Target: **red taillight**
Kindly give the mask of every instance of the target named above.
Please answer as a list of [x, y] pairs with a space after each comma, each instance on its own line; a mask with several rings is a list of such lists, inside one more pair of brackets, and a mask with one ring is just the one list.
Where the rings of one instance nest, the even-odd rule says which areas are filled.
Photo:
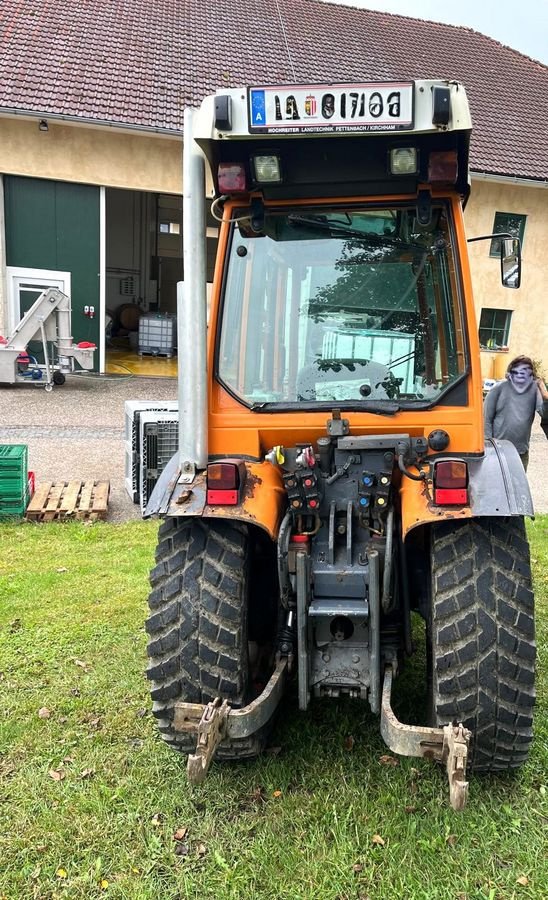
[[212, 505], [237, 505], [240, 501], [240, 493], [245, 481], [245, 464], [241, 461], [225, 461], [207, 464], [207, 504]]
[[451, 505], [460, 506], [468, 504], [468, 472], [467, 465], [464, 461], [456, 460], [441, 460], [435, 463], [433, 480], [434, 490], [434, 504], [439, 505]]
[[429, 154], [428, 169], [428, 182], [433, 183], [449, 183], [453, 184], [456, 182], [458, 173], [458, 161], [456, 151], [434, 151]]
[[247, 188], [245, 168], [242, 164], [236, 163], [219, 163], [218, 170], [218, 183], [219, 191], [224, 194], [230, 194], [236, 192], [246, 192]]

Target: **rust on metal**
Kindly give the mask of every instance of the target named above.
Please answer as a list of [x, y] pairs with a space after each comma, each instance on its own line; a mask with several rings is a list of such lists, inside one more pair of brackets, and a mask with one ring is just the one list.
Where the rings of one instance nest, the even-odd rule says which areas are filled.
[[201, 783], [205, 778], [217, 748], [225, 736], [229, 707], [227, 701], [217, 698], [206, 705], [197, 728], [197, 744], [195, 754], [188, 755], [187, 770], [188, 779], [191, 784]]
[[217, 698], [206, 705], [182, 702], [176, 702], [174, 706], [174, 730], [197, 735], [196, 752], [188, 757], [187, 774], [190, 783], [197, 784], [204, 780], [219, 744], [226, 738], [232, 739], [245, 738], [255, 733], [267, 723], [275, 711], [283, 694], [289, 662], [285, 656], [279, 660], [266, 686], [259, 696], [242, 709], [231, 709], [227, 701]]
[[418, 757], [445, 762], [447, 770], [451, 806], [456, 810], [464, 809], [468, 795], [468, 783], [466, 779], [466, 763], [471, 732], [460, 723], [447, 725], [443, 728], [434, 728], [426, 726], [410, 726], [399, 721], [391, 708], [391, 691], [393, 675], [392, 666], [386, 666], [382, 696], [380, 729], [382, 737], [389, 748], [400, 755]]
[[468, 797], [468, 783], [466, 779], [466, 765], [469, 742], [471, 737], [471, 732], [460, 723], [456, 725], [449, 724], [444, 727], [444, 754], [446, 754], [446, 764], [450, 793], [450, 802], [452, 807], [457, 810], [462, 810], [466, 804]]

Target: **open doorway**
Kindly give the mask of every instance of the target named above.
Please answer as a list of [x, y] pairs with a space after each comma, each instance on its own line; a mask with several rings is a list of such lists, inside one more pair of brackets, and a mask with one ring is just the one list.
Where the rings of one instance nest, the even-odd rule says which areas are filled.
[[[176, 376], [176, 294], [169, 281], [182, 279], [181, 198], [117, 189], [106, 189], [106, 265], [105, 366], [107, 373], [164, 376]], [[164, 207], [168, 208], [171, 231], [167, 236], [159, 230], [160, 222], [167, 218]]]
[[[106, 267], [105, 366], [107, 373], [173, 377], [177, 377], [177, 283], [183, 279], [182, 236], [182, 196], [157, 194], [114, 189], [106, 189]], [[217, 228], [209, 227], [207, 237], [208, 281], [212, 280], [217, 240]]]

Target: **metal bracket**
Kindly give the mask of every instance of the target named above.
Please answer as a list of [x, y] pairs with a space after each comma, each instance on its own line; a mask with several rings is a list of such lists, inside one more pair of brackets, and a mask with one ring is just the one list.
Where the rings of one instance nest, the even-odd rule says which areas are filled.
[[448, 724], [443, 729], [444, 734], [443, 753], [446, 758], [446, 765], [449, 784], [451, 806], [456, 810], [463, 810], [468, 798], [468, 783], [466, 779], [466, 765], [469, 741], [472, 733], [460, 723], [456, 725]]
[[226, 700], [217, 698], [206, 705], [180, 701], [175, 702], [173, 724], [175, 731], [198, 735], [196, 753], [188, 757], [187, 772], [190, 783], [196, 784], [204, 780], [219, 744], [225, 739], [236, 740], [246, 738], [257, 732], [267, 723], [274, 713], [282, 697], [286, 682], [289, 664], [288, 656], [279, 659], [274, 670], [261, 694], [241, 709], [232, 709]]
[[468, 796], [468, 783], [466, 779], [466, 763], [471, 732], [460, 723], [450, 724], [442, 728], [407, 725], [399, 721], [392, 710], [390, 701], [393, 672], [392, 666], [386, 666], [385, 671], [382, 697], [380, 729], [382, 737], [389, 748], [400, 755], [426, 758], [445, 762], [449, 781], [450, 803], [454, 810], [464, 809]]
[[197, 728], [197, 745], [195, 754], [189, 755], [187, 765], [187, 771], [188, 779], [191, 784], [199, 784], [204, 780], [217, 748], [225, 736], [227, 720], [230, 708], [227, 701], [217, 698], [206, 705]]

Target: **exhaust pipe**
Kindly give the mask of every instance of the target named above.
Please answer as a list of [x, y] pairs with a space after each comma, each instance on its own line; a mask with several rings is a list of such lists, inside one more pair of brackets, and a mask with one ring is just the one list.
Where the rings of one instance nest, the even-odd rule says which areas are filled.
[[193, 123], [197, 110], [186, 109], [184, 114], [183, 179], [183, 251], [184, 281], [177, 285], [178, 340], [178, 381], [180, 482], [192, 482], [197, 470], [205, 469], [208, 457], [207, 438], [207, 330], [205, 172], [204, 157], [193, 137]]

